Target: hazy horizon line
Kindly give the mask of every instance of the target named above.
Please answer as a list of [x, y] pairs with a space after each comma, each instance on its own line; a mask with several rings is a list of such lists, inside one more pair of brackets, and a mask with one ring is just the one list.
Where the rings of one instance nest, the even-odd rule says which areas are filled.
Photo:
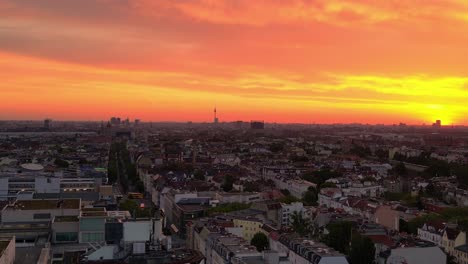
[[[229, 123], [234, 123], [238, 122], [249, 123], [253, 121], [262, 121], [266, 124], [293, 125], [356, 125], [379, 126], [397, 126], [401, 125], [412, 126], [423, 126], [429, 127], [433, 125], [433, 123], [407, 123], [403, 122], [393, 123], [372, 123], [352, 122], [344, 123], [336, 122], [324, 123], [312, 122], [308, 123], [300, 122], [275, 122], [267, 121], [256, 119], [257, 120], [244, 121], [246, 120], [223, 121], [219, 121], [218, 124]], [[106, 120], [102, 120], [80, 119], [75, 120], [67, 119], [68, 120], [62, 119], [45, 118], [43, 119], [0, 119], [0, 122], [42, 122], [47, 119], [49, 119], [54, 122], [87, 122], [91, 123], [108, 122], [110, 121], [110, 118]], [[189, 123], [196, 124], [216, 124], [212, 121], [190, 121], [160, 120], [155, 121], [149, 120], [139, 120], [140, 123], [162, 123], [185, 124]], [[466, 125], [453, 123], [454, 124], [443, 124], [442, 122], [442, 127], [466, 127]], [[131, 123], [134, 123], [135, 119], [129, 119]], [[126, 119], [121, 119], [122, 122]]]

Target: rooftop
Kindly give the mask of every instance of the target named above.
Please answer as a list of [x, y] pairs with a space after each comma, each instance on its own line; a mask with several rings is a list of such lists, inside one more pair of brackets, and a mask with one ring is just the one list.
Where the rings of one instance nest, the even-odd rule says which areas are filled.
[[54, 218], [54, 222], [78, 222], [78, 217], [76, 216], [57, 216]]
[[107, 216], [107, 212], [106, 212], [105, 208], [82, 208], [80, 216], [83, 217], [105, 217]]
[[42, 164], [31, 163], [25, 163], [27, 164], [22, 164], [21, 167], [22, 168], [26, 170], [35, 171], [39, 171], [44, 169], [44, 166], [40, 165]]
[[[295, 251], [299, 248], [304, 248], [308, 250], [304, 251], [296, 252], [306, 259], [310, 258], [307, 252], [311, 252], [316, 255], [323, 257], [335, 256], [344, 256], [340, 253], [322, 243], [311, 240], [306, 239], [292, 235], [282, 235], [279, 240], [282, 244], [288, 246], [291, 250]], [[294, 245], [301, 245], [298, 247]]]
[[468, 253], [468, 245], [464, 244], [466, 245], [462, 245], [455, 248], [455, 250], [461, 251], [465, 253]]
[[40, 210], [57, 209], [61, 208], [62, 209], [80, 209], [80, 203], [81, 205], [80, 199], [51, 199], [49, 200], [23, 200], [17, 201], [12, 205], [7, 206], [7, 209], [14, 210]]
[[199, 263], [205, 258], [197, 251], [186, 249], [183, 250], [177, 249], [171, 252], [162, 251], [150, 252], [142, 256], [133, 256], [129, 258], [128, 263], [133, 264], [140, 264], [144, 259], [144, 263], [151, 264], [167, 264], [190, 263]]

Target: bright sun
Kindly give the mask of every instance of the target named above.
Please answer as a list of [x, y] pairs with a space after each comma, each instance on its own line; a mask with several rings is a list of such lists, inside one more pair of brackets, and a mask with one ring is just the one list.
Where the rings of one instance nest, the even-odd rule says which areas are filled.
[[442, 125], [452, 125], [455, 121], [455, 112], [453, 109], [449, 109], [449, 107], [442, 105], [429, 105], [428, 107], [430, 111], [430, 115], [429, 113], [431, 123], [432, 122], [435, 122], [437, 120], [441, 120]]

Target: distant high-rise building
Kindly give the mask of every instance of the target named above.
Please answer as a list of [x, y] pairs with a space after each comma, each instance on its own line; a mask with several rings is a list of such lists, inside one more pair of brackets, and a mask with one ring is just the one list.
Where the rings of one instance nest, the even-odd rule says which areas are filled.
[[44, 122], [44, 129], [49, 130], [50, 130], [51, 125], [51, 121], [53, 120], [50, 119], [45, 119]]
[[110, 120], [111, 125], [115, 126], [119, 126], [121, 123], [121, 119], [118, 117], [112, 117]]
[[134, 123], [136, 127], [137, 126], [140, 124], [141, 120], [139, 119], [135, 119]]
[[240, 129], [242, 129], [243, 123], [243, 121], [235, 121], [234, 124], [235, 124], [235, 128]]
[[435, 121], [437, 122], [433, 123], [433, 127], [436, 128], [440, 128], [442, 126], [441, 121], [442, 120], [437, 120]]
[[251, 129], [264, 129], [264, 121], [258, 121], [252, 120], [251, 123]]
[[217, 110], [215, 106], [214, 111], [214, 121], [213, 119], [214, 124], [218, 124]]

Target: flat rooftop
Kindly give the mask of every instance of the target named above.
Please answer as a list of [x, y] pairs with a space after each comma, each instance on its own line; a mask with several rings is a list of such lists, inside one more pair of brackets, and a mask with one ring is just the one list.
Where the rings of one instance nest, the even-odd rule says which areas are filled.
[[77, 216], [57, 216], [54, 218], [54, 222], [78, 222], [79, 220]]
[[83, 217], [105, 217], [107, 216], [107, 212], [106, 212], [105, 208], [82, 208], [80, 216]]
[[37, 210], [60, 209], [80, 209], [80, 199], [49, 199], [47, 200], [23, 200], [17, 201], [12, 205], [7, 206], [6, 208], [12, 210]]

